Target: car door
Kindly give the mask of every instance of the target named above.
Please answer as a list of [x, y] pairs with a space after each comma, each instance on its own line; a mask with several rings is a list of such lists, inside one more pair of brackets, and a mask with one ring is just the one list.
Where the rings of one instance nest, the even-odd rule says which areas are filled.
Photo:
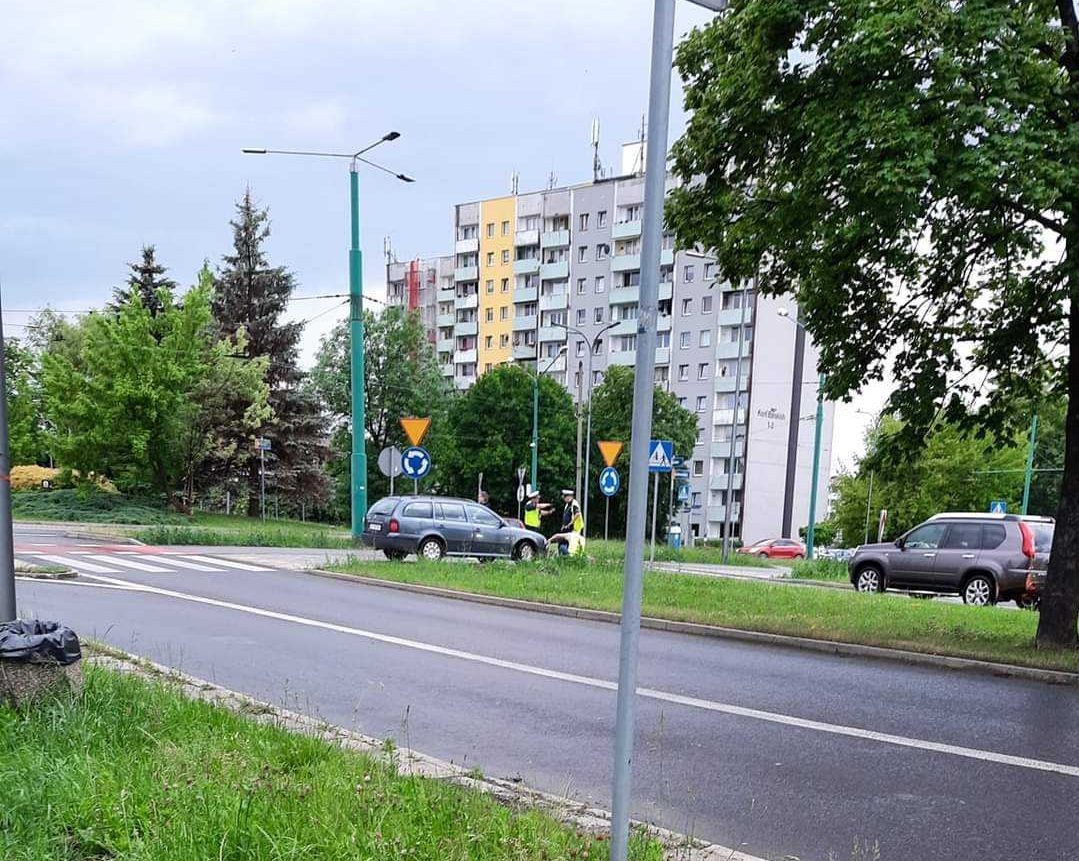
[[923, 586], [932, 582], [937, 553], [947, 528], [946, 523], [928, 523], [916, 528], [905, 537], [899, 552], [890, 555], [891, 569], [890, 579], [894, 584], [914, 587]]
[[467, 520], [464, 503], [452, 502], [439, 502], [436, 509], [438, 528], [446, 543], [446, 552], [450, 554], [466, 555], [472, 551], [473, 525]]
[[975, 563], [981, 548], [983, 527], [979, 522], [954, 522], [949, 524], [946, 532], [939, 545], [935, 559], [932, 575], [928, 580], [929, 585], [950, 590], [958, 590], [962, 576], [969, 567]]
[[512, 537], [504, 527], [502, 519], [493, 512], [482, 506], [475, 504], [470, 504], [466, 506], [469, 519], [473, 525], [472, 542], [472, 553], [477, 555], [492, 556], [509, 556], [512, 549], [509, 545]]

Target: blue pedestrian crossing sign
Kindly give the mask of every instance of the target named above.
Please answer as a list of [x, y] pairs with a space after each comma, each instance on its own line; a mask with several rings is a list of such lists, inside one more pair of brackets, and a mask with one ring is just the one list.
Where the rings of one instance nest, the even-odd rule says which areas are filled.
[[613, 467], [606, 467], [601, 472], [599, 478], [599, 485], [602, 493], [608, 497], [615, 495], [620, 488], [620, 477], [618, 471]]
[[672, 469], [672, 463], [674, 456], [673, 442], [666, 440], [651, 440], [649, 447], [648, 467], [650, 473], [669, 473]]
[[405, 477], [415, 480], [423, 479], [430, 471], [432, 464], [430, 455], [425, 448], [417, 446], [413, 446], [404, 450], [401, 457], [402, 472]]
[[990, 504], [989, 509], [990, 513], [999, 514], [1007, 514], [1007, 502], [1004, 500], [993, 500]]

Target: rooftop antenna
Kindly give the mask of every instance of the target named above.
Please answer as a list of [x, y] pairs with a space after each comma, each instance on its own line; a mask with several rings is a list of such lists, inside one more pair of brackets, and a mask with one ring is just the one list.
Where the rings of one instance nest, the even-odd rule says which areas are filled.
[[556, 187], [557, 181], [557, 176], [553, 170], [549, 173], [548, 180], [548, 190], [552, 190]]
[[392, 244], [390, 235], [386, 235], [384, 238], [384, 256], [385, 254], [387, 264], [397, 262], [395, 253], [392, 248]]
[[598, 118], [594, 118], [591, 127], [591, 143], [593, 150], [593, 180], [597, 181], [603, 178], [603, 170], [599, 155], [600, 122]]
[[643, 174], [644, 172], [645, 151], [646, 131], [646, 116], [643, 112], [639, 134], [639, 145], [634, 164], [634, 173]]
[[510, 179], [511, 195], [517, 195], [519, 191], [519, 172], [513, 171], [511, 175]]

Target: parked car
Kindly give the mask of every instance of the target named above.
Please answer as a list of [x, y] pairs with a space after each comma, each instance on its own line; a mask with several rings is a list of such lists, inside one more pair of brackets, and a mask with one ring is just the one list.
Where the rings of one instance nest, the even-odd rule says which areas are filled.
[[379, 500], [368, 510], [362, 535], [362, 542], [381, 551], [391, 560], [399, 560], [413, 552], [423, 559], [436, 560], [448, 555], [481, 558], [507, 558], [529, 561], [546, 552], [546, 539], [540, 533], [514, 526], [487, 507], [469, 500], [434, 496], [394, 496]]
[[1007, 514], [977, 513], [940, 513], [902, 535], [894, 542], [864, 545], [857, 548], [847, 563], [851, 582], [860, 592], [882, 592], [889, 589], [934, 593], [957, 593], [968, 604], [984, 606], [1011, 599], [1023, 608], [1036, 603], [1047, 565], [1055, 525], [1052, 518]]
[[755, 555], [762, 558], [777, 559], [804, 559], [806, 554], [806, 548], [800, 541], [784, 538], [776, 538], [772, 539], [763, 539], [747, 546], [740, 547], [737, 552], [741, 554]]

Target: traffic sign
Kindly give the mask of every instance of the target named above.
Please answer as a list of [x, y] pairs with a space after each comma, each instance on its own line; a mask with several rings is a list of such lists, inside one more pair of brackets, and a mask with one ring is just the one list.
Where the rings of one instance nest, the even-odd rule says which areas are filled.
[[989, 509], [990, 513], [999, 514], [1007, 514], [1007, 502], [1004, 500], [993, 500], [990, 504]]
[[378, 467], [382, 474], [388, 477], [395, 477], [400, 475], [402, 471], [401, 456], [401, 451], [395, 446], [388, 446], [381, 450], [378, 457]]
[[260, 438], [256, 440], [256, 449], [263, 451], [271, 451], [271, 440], [267, 438]]
[[603, 457], [607, 467], [612, 467], [617, 459], [624, 445], [621, 441], [597, 441], [597, 444]]
[[688, 501], [690, 496], [690, 486], [687, 484], [679, 484], [677, 490], [677, 499], [679, 503]]
[[404, 475], [408, 478], [415, 480], [423, 479], [429, 472], [432, 465], [430, 454], [423, 447], [413, 446], [404, 451], [401, 458], [401, 468]]
[[419, 447], [429, 429], [431, 422], [431, 417], [402, 417], [400, 421], [401, 426], [413, 447]]
[[674, 456], [673, 442], [666, 440], [650, 440], [648, 465], [650, 473], [666, 473], [672, 470], [672, 460]]
[[518, 485], [523, 485], [526, 473], [525, 467], [517, 467], [516, 473]]
[[672, 456], [671, 461], [673, 467], [680, 467], [684, 465], [686, 461], [684, 457], [678, 456]]
[[519, 484], [517, 489], [516, 498], [518, 503], [524, 502], [525, 497], [525, 489], [523, 484]]
[[618, 472], [614, 467], [608, 466], [601, 471], [599, 478], [599, 486], [602, 493], [608, 497], [615, 495], [620, 488], [620, 476]]
[[684, 479], [688, 479], [690, 476], [690, 472], [688, 467], [680, 466], [676, 466], [674, 469], [674, 473], [677, 478]]

